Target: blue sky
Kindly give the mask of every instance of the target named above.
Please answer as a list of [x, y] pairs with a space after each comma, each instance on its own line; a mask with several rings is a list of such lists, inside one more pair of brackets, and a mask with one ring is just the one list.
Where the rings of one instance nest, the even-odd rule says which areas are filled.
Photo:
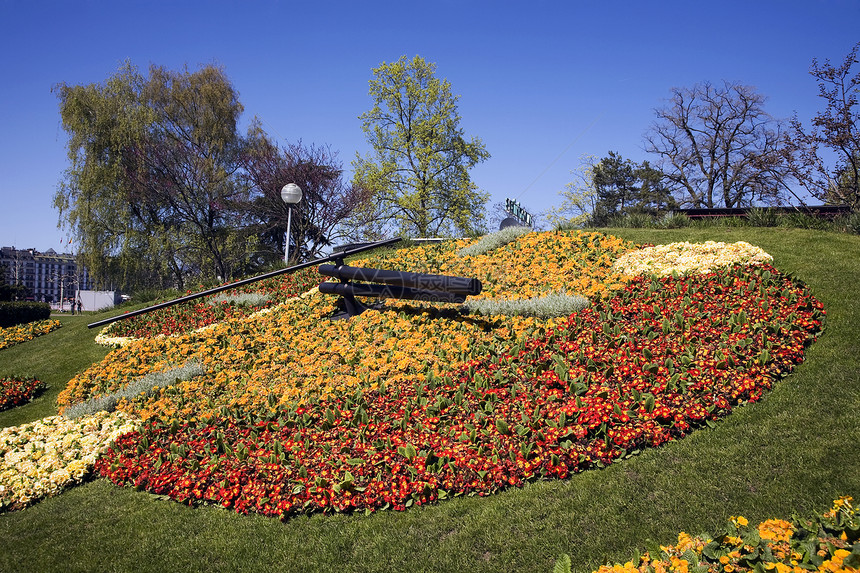
[[103, 0], [45, 1], [0, 0], [0, 245], [70, 251], [51, 201], [68, 163], [54, 84], [96, 84], [111, 76], [126, 59], [144, 70], [152, 63], [174, 69], [214, 63], [224, 67], [244, 106], [243, 129], [255, 114], [275, 140], [331, 145], [348, 171], [354, 155], [368, 151], [357, 117], [373, 105], [367, 93], [372, 68], [400, 57], [419, 55], [437, 65], [437, 76], [451, 81], [466, 134], [481, 138], [492, 157], [472, 171], [473, 181], [496, 202], [514, 197], [535, 214], [560, 203], [559, 194], [586, 153], [602, 157], [612, 150], [636, 162], [652, 158], [642, 150], [642, 137], [673, 88], [726, 80], [752, 85], [767, 98], [766, 110], [777, 119], [795, 114], [806, 124], [823, 105], [809, 71], [813, 57], [839, 64], [860, 37], [860, 0], [582, 1], [438, 0], [431, 2], [357, 0], [301, 2], [266, 0], [182, 2]]

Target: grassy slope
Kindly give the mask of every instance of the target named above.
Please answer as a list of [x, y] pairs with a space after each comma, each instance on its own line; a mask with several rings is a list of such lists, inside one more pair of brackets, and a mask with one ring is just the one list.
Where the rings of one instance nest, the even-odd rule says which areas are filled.
[[60, 329], [26, 343], [13, 346], [0, 352], [0, 375], [34, 376], [46, 383], [49, 388], [31, 402], [26, 405], [9, 410], [0, 414], [0, 427], [20, 424], [47, 416], [56, 414], [56, 398], [60, 391], [64, 389], [69, 379], [95, 362], [101, 360], [107, 353], [107, 349], [93, 343], [98, 331], [87, 329], [86, 324], [93, 320], [91, 316], [83, 315], [64, 315], [59, 317], [62, 325]]
[[[564, 551], [570, 554], [576, 570], [587, 570], [605, 560], [624, 561], [648, 538], [669, 544], [681, 530], [696, 534], [722, 526], [730, 515], [744, 515], [752, 520], [825, 510], [836, 496], [848, 494], [860, 497], [860, 472], [856, 470], [860, 440], [860, 362], [856, 329], [860, 316], [860, 237], [783, 229], [713, 229], [665, 231], [616, 230], [612, 233], [640, 242], [664, 243], [682, 240], [746, 240], [774, 254], [776, 267], [804, 278], [829, 312], [826, 333], [809, 351], [806, 362], [759, 403], [741, 408], [714, 429], [700, 431], [681, 441], [597, 471], [586, 472], [565, 481], [540, 483], [487, 498], [458, 499], [429, 507], [371, 515], [300, 517], [283, 523], [255, 516], [242, 516], [212, 508], [192, 509], [97, 480], [23, 511], [0, 515], [0, 571], [326, 571], [551, 571], [554, 560]], [[40, 373], [52, 387], [38, 402], [14, 414], [0, 414], [0, 427], [51, 413], [50, 404], [67, 376], [101, 355], [91, 342], [94, 332], [82, 332], [84, 319], [80, 324], [67, 320], [62, 329], [39, 340], [0, 352], [0, 372]]]

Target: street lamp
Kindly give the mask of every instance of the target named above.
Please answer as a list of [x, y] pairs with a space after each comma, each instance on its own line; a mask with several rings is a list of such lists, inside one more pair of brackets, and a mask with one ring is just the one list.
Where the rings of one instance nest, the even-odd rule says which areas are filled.
[[288, 206], [288, 225], [285, 238], [286, 238], [286, 244], [284, 261], [288, 264], [289, 256], [290, 230], [291, 222], [291, 205], [301, 202], [302, 196], [302, 191], [300, 187], [292, 182], [284, 186], [281, 190], [281, 198]]

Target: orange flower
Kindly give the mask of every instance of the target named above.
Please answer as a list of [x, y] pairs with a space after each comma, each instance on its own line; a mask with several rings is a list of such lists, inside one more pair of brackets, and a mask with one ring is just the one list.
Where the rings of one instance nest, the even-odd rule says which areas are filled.
[[775, 542], [775, 543], [788, 541], [791, 537], [793, 533], [793, 527], [789, 522], [777, 519], [769, 519], [759, 524], [758, 528], [759, 534], [761, 538]]

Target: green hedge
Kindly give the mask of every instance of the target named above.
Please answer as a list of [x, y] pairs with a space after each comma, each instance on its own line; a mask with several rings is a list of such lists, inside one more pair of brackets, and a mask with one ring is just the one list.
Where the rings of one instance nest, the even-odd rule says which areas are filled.
[[49, 319], [51, 310], [49, 304], [45, 303], [25, 302], [0, 302], [0, 327], [8, 327], [40, 320]]

